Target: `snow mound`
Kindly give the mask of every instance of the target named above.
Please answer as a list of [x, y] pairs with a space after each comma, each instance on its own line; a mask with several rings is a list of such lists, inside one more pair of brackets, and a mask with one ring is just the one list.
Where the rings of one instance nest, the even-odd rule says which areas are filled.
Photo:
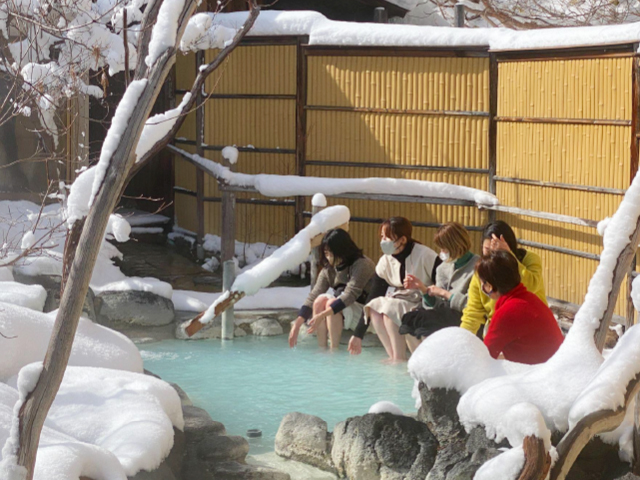
[[[43, 360], [55, 320], [55, 312], [44, 314], [27, 308], [0, 302], [0, 331], [6, 338], [0, 336], [0, 381], [5, 381], [16, 374], [27, 364]], [[68, 365], [77, 365], [109, 368], [141, 373], [143, 369], [142, 360], [139, 352], [133, 343], [123, 335], [81, 317], [78, 327]]]
[[40, 285], [27, 285], [11, 281], [0, 281], [0, 302], [8, 303], [24, 307], [42, 312], [47, 298], [47, 291]]
[[400, 408], [394, 403], [389, 401], [380, 401], [371, 406], [368, 413], [373, 414], [386, 413], [390, 413], [396, 415], [403, 416], [404, 414]]
[[[151, 376], [102, 368], [80, 367], [69, 367], [66, 371], [60, 390], [47, 417], [46, 426], [82, 442], [95, 445], [114, 454], [127, 476], [132, 476], [141, 470], [153, 471], [158, 468], [173, 446], [173, 427], [182, 430], [184, 425], [180, 400], [176, 391], [167, 383]], [[17, 378], [9, 380], [9, 385], [14, 386]]]

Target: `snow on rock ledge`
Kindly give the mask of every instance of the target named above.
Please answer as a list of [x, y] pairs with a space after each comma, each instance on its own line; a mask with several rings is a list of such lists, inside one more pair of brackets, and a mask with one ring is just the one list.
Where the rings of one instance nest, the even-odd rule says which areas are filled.
[[26, 285], [11, 281], [0, 282], [0, 302], [4, 302], [42, 312], [47, 298], [47, 292], [43, 286], [39, 285]]

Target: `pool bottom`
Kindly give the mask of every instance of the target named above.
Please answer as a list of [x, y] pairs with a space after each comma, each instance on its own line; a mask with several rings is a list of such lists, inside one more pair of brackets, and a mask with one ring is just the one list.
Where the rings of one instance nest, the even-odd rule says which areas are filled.
[[414, 401], [411, 396], [413, 382], [406, 370], [406, 365], [385, 365], [380, 362], [386, 357], [382, 348], [366, 348], [360, 356], [350, 356], [343, 345], [337, 353], [319, 349], [314, 338], [303, 339], [295, 349], [289, 349], [286, 335], [274, 337], [248, 336], [231, 341], [209, 340], [194, 341], [168, 340], [156, 343], [139, 345], [146, 368], [168, 381], [176, 383], [187, 393], [195, 405], [205, 409], [213, 419], [224, 424], [229, 434], [245, 436], [248, 429], [261, 429], [261, 438], [248, 438], [251, 454], [255, 455], [273, 451], [275, 437], [282, 418], [289, 412], [299, 412], [318, 416], [327, 422], [330, 432], [335, 424], [349, 417], [366, 414], [371, 405], [382, 400], [394, 402], [406, 413], [415, 412]]

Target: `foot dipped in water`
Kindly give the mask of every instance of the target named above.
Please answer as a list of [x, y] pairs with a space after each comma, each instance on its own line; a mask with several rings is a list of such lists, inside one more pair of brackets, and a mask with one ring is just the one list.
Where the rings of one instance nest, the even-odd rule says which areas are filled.
[[405, 363], [407, 362], [407, 359], [406, 358], [402, 359], [390, 358], [386, 358], [381, 361], [382, 364], [387, 365], [393, 365]]

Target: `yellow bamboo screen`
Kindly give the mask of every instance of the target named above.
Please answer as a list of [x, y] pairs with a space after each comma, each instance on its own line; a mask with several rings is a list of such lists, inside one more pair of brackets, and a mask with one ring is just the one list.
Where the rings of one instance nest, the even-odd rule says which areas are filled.
[[[306, 175], [329, 177], [386, 177], [438, 181], [484, 189], [488, 189], [488, 176], [481, 171], [488, 169], [489, 58], [334, 56], [308, 56], [307, 130], [306, 161], [332, 162], [330, 165], [306, 165]], [[352, 216], [358, 219], [349, 226], [356, 242], [362, 245], [367, 255], [376, 258], [380, 255], [376, 221], [401, 214], [417, 223], [440, 223], [455, 220], [472, 227], [479, 227], [487, 221], [488, 215], [475, 208], [391, 202], [352, 200], [339, 200], [351, 209]], [[415, 236], [425, 244], [431, 245], [436, 228], [416, 227]], [[479, 169], [480, 173], [424, 170], [396, 166], [416, 167], [425, 166]], [[341, 166], [341, 162], [361, 163], [363, 166]], [[478, 250], [479, 240], [474, 245]]]
[[[306, 175], [326, 177], [388, 177], [439, 181], [488, 190], [489, 59], [467, 57], [308, 55], [307, 61], [306, 144]], [[630, 182], [631, 100], [632, 59], [619, 57], [567, 60], [500, 61], [498, 80], [497, 177], [624, 190]], [[286, 150], [278, 153], [241, 152], [237, 167], [240, 172], [290, 174], [295, 172], [296, 124], [296, 45], [256, 45], [237, 48], [226, 63], [207, 80], [206, 91], [226, 95], [272, 95], [278, 98], [211, 98], [205, 108], [205, 144], [218, 146], [233, 145]], [[476, 253], [479, 249], [480, 229], [488, 220], [488, 214], [475, 208], [375, 201], [329, 199], [349, 206], [354, 217], [349, 230], [371, 258], [379, 257], [377, 222], [392, 215], [404, 215], [418, 224], [431, 225], [456, 220], [470, 227]], [[497, 195], [503, 205], [597, 220], [611, 216], [623, 197], [612, 193], [598, 193], [497, 181]], [[598, 255], [603, 244], [595, 229], [501, 213], [496, 216], [511, 223], [522, 240]], [[580, 304], [598, 261], [528, 246], [542, 257], [548, 296]], [[238, 240], [282, 243], [294, 233], [294, 209], [290, 206], [237, 203]], [[195, 197], [177, 194], [175, 199], [178, 224], [193, 231], [197, 228]], [[189, 88], [196, 72], [193, 55], [178, 59], [177, 89]], [[176, 164], [176, 186], [195, 191], [195, 168], [178, 160]], [[205, 225], [207, 233], [219, 233], [220, 203], [206, 202]], [[435, 226], [417, 226], [414, 236], [431, 246]], [[178, 136], [195, 140], [195, 115], [190, 116]], [[205, 197], [217, 198], [221, 195], [214, 180], [205, 177]], [[220, 152], [208, 150], [206, 157], [219, 162]], [[237, 197], [267, 200], [255, 194], [241, 194]], [[625, 314], [625, 301], [619, 301], [617, 314]], [[419, 166], [440, 167], [439, 171], [427, 171]], [[463, 172], [447, 171], [447, 168], [465, 168]], [[208, 61], [216, 52], [207, 52]]]
[[308, 104], [415, 110], [470, 111], [484, 112], [489, 109], [489, 93], [488, 58], [422, 57], [372, 57], [344, 56], [338, 57], [317, 56], [308, 58]]
[[615, 119], [630, 120], [632, 111], [631, 92], [631, 79], [632, 57], [626, 58], [606, 58], [567, 60], [501, 62], [499, 66], [498, 109], [498, 116], [511, 116], [545, 118]]
[[[631, 172], [630, 155], [632, 100], [631, 102], [632, 58], [595, 58], [570, 60], [507, 61], [499, 63], [497, 156], [497, 176], [501, 177], [623, 190], [629, 186]], [[610, 193], [596, 193], [557, 188], [509, 183], [498, 181], [497, 194], [502, 204], [527, 209], [573, 216], [598, 221], [614, 213], [622, 199], [621, 195]], [[513, 225], [520, 239], [597, 255], [602, 251], [602, 240], [595, 229], [499, 213], [498, 217]], [[598, 261], [531, 247], [527, 247], [542, 256], [548, 296], [575, 303], [581, 303]], [[617, 123], [613, 125], [591, 124], [545, 123], [572, 119]], [[626, 315], [626, 285], [620, 295], [616, 313]], [[517, 119], [527, 119], [524, 124]]]
[[[296, 120], [295, 99], [296, 89], [296, 45], [269, 46], [244, 46], [237, 48], [223, 65], [206, 80], [205, 91], [217, 95], [280, 95], [286, 98], [210, 98], [205, 105], [204, 119], [205, 129], [204, 144], [221, 148], [228, 145], [293, 151], [296, 147]], [[236, 194], [236, 239], [246, 242], [262, 241], [277, 244], [285, 243], [294, 233], [294, 210], [292, 205], [261, 205], [241, 203], [244, 199], [269, 200], [258, 194]], [[239, 154], [237, 171], [243, 173], [295, 174], [295, 155], [291, 153], [271, 153], [244, 151]], [[209, 199], [219, 199], [221, 194], [215, 180], [205, 174], [205, 233], [220, 234], [221, 214], [220, 203]], [[176, 197], [176, 213], [178, 225], [193, 231], [197, 230], [195, 197], [178, 193]], [[191, 55], [177, 59], [177, 89], [189, 89], [196, 73], [195, 57]], [[178, 160], [175, 171], [176, 186], [196, 191], [195, 167]], [[195, 114], [191, 114], [177, 135], [191, 141], [196, 138]], [[205, 150], [205, 157], [218, 162], [222, 160], [219, 150]], [[211, 61], [218, 51], [206, 51], [204, 61]], [[178, 145], [191, 152], [195, 152], [195, 146]]]

